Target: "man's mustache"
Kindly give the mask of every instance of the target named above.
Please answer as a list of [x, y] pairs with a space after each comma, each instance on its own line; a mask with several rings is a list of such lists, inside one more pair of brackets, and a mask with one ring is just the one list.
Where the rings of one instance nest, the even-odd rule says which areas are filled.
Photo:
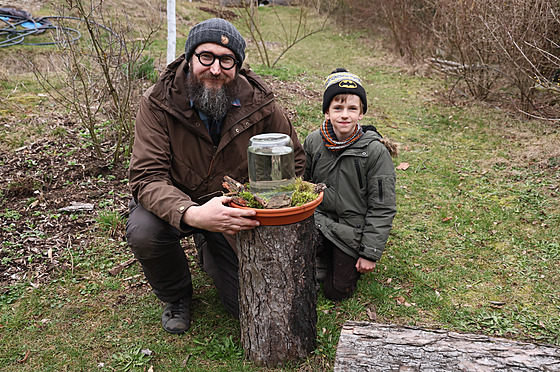
[[227, 79], [225, 75], [221, 73], [219, 75], [215, 75], [209, 72], [208, 72], [201, 74], [201, 76], [202, 79], [213, 80], [225, 80]]

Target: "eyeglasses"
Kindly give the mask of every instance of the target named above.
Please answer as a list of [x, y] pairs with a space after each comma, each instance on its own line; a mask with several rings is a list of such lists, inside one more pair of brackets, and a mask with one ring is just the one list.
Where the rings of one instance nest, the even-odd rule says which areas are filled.
[[205, 51], [198, 53], [193, 53], [198, 59], [200, 63], [204, 66], [211, 66], [215, 62], [216, 58], [219, 60], [219, 64], [221, 68], [225, 70], [229, 70], [233, 68], [238, 62], [236, 59], [229, 55], [223, 55], [219, 56], [207, 51]]

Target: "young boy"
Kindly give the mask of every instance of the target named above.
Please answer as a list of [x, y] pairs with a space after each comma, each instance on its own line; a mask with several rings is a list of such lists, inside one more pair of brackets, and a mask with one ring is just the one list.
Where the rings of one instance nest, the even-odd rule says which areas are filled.
[[323, 112], [326, 118], [320, 129], [313, 132], [305, 139], [306, 165], [305, 179], [315, 183], [323, 183], [327, 185], [322, 202], [314, 213], [315, 223], [321, 237], [317, 254], [318, 262], [326, 261], [326, 276], [324, 280], [323, 290], [327, 298], [337, 301], [351, 297], [361, 274], [373, 271], [384, 250], [396, 211], [395, 188], [396, 177], [391, 155], [396, 155], [396, 147], [382, 138], [373, 126], [362, 127], [359, 122], [367, 111], [367, 97], [359, 77], [339, 67], [326, 78], [323, 99]]

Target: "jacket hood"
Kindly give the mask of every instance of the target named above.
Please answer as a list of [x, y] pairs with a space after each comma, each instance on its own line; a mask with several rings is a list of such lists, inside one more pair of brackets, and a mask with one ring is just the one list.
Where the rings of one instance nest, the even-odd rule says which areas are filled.
[[375, 126], [371, 125], [365, 125], [367, 126], [362, 126], [362, 130], [365, 132], [373, 132], [379, 137], [378, 139], [387, 149], [388, 150], [391, 157], [397, 157], [398, 155], [398, 147], [396, 143], [389, 139], [384, 137], [380, 134]]

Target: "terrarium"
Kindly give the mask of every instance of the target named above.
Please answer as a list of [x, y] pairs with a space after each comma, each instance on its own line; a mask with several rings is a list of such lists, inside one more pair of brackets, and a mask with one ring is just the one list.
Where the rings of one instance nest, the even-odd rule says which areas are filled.
[[248, 159], [249, 185], [251, 192], [261, 194], [278, 190], [293, 183], [295, 179], [294, 158], [294, 152], [292, 140], [288, 135], [279, 133], [266, 133], [254, 136], [250, 138], [248, 146]]

